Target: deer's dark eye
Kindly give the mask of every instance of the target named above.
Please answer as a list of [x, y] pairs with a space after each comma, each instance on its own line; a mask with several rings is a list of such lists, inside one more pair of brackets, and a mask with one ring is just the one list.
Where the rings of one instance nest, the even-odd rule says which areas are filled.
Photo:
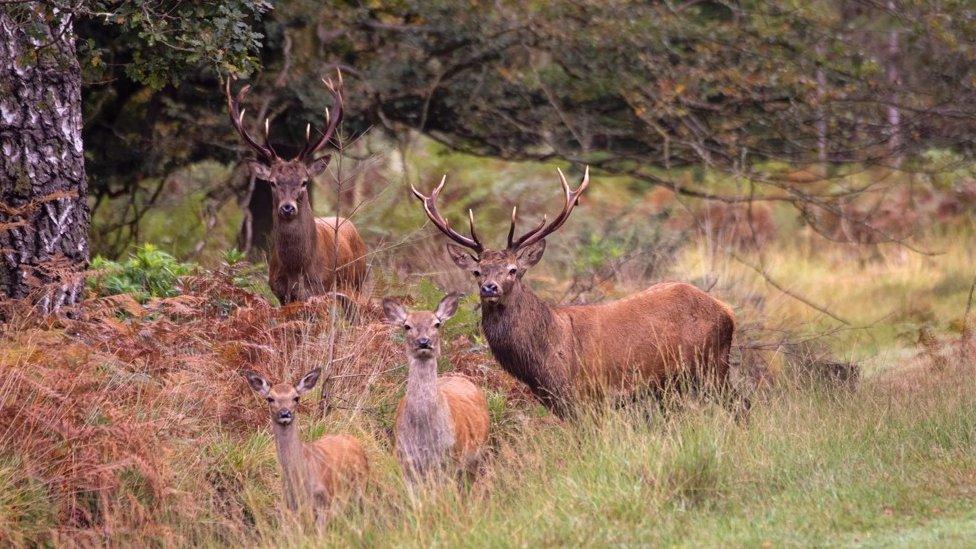
[[298, 404], [300, 400], [300, 397], [296, 396], [293, 400], [295, 404]]
[[303, 180], [301, 183], [301, 187], [304, 188], [306, 188], [308, 184], [308, 180]]
[[513, 267], [509, 269], [509, 273], [510, 275], [514, 275], [517, 274], [517, 268]]
[[275, 400], [271, 397], [267, 397], [267, 399], [266, 399], [268, 403], [273, 403], [274, 401]]
[[474, 270], [473, 273], [474, 276], [476, 277], [480, 277], [482, 273], [478, 270]]
[[439, 321], [434, 321], [436, 322], [432, 325], [436, 328], [440, 328], [441, 324], [441, 322]]
[[403, 326], [404, 331], [409, 331], [411, 328], [411, 326], [406, 324]]

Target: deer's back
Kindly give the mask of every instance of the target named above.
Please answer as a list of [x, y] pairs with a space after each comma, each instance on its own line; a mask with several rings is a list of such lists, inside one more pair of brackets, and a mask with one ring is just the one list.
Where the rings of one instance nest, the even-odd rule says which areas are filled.
[[[330, 277], [334, 268], [336, 273], [335, 286], [359, 289], [366, 278], [366, 246], [353, 222], [347, 218], [337, 217], [321, 217], [315, 219], [320, 253], [325, 259], [325, 267]], [[332, 285], [327, 283], [327, 288]]]
[[619, 300], [602, 304], [564, 307], [557, 310], [573, 326], [575, 354], [592, 381], [609, 382], [620, 389], [636, 382], [662, 379], [685, 371], [699, 361], [719, 362], [726, 361], [734, 330], [734, 315], [728, 306], [694, 286], [685, 283], [665, 282]]
[[367, 457], [360, 441], [351, 435], [341, 434], [337, 435], [326, 435], [315, 441], [305, 445], [306, 460], [309, 465], [311, 475], [330, 496], [338, 492], [349, 493], [361, 490], [364, 486], [369, 469]]
[[467, 378], [460, 375], [446, 375], [439, 378], [437, 387], [450, 409], [455, 435], [454, 457], [462, 467], [470, 467], [479, 460], [487, 443], [489, 432], [489, 417], [486, 397], [484, 391]]

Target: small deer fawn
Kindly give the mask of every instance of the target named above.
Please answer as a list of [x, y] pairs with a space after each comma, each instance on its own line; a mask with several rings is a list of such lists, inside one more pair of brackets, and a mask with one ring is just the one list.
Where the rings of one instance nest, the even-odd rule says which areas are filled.
[[306, 127], [306, 145], [295, 158], [288, 160], [280, 158], [268, 140], [269, 127], [266, 119], [264, 144], [259, 144], [243, 127], [244, 112], [240, 106], [251, 86], [244, 87], [232, 97], [229, 78], [225, 89], [228, 109], [232, 124], [242, 139], [254, 152], [255, 158], [249, 162], [253, 175], [271, 185], [274, 207], [271, 253], [269, 259], [269, 286], [282, 304], [306, 300], [310, 297], [344, 289], [359, 291], [367, 274], [366, 247], [357, 229], [349, 219], [338, 217], [315, 218], [308, 198], [308, 186], [312, 178], [324, 172], [331, 158], [329, 154], [315, 157], [332, 138], [342, 114], [341, 73], [338, 87], [329, 80], [324, 81], [333, 96], [333, 114], [326, 109], [327, 128], [317, 140], [311, 142], [311, 126]]
[[440, 353], [440, 329], [443, 323], [457, 311], [459, 294], [451, 294], [443, 298], [434, 312], [407, 312], [399, 302], [389, 298], [383, 300], [383, 307], [387, 320], [404, 331], [404, 349], [408, 359], [408, 376], [406, 394], [397, 407], [395, 426], [397, 454], [405, 475], [413, 482], [437, 478], [456, 472], [474, 474], [485, 450], [488, 438], [489, 416], [485, 393], [467, 378], [460, 375], [437, 376], [437, 359]]
[[253, 371], [247, 371], [243, 373], [251, 388], [268, 402], [278, 460], [282, 470], [284, 492], [286, 504], [290, 511], [304, 512], [309, 509], [308, 503], [313, 503], [316, 521], [322, 525], [336, 498], [362, 496], [369, 469], [366, 455], [359, 440], [349, 435], [326, 435], [313, 442], [301, 443], [296, 422], [296, 413], [301, 395], [312, 389], [319, 380], [321, 371], [318, 367], [305, 374], [297, 384], [279, 383], [273, 386], [261, 375]]
[[484, 247], [475, 233], [473, 214], [469, 211], [470, 238], [455, 231], [437, 209], [436, 200], [445, 183], [446, 176], [428, 197], [412, 187], [413, 193], [422, 203], [427, 216], [439, 230], [463, 247], [448, 244], [447, 251], [457, 266], [472, 274], [479, 287], [482, 306], [481, 327], [493, 355], [505, 370], [527, 385], [550, 410], [565, 418], [581, 398], [606, 396], [629, 397], [648, 389], [658, 389], [669, 381], [691, 377], [693, 381], [705, 381], [724, 392], [728, 384], [729, 354], [736, 322], [729, 306], [690, 284], [663, 282], [613, 302], [574, 306], [552, 306], [540, 299], [521, 281], [527, 271], [541, 260], [548, 237], [566, 222], [589, 183], [588, 167], [579, 187], [573, 191], [560, 170], [559, 175], [566, 200], [561, 213], [547, 225], [546, 219], [519, 238], [515, 238], [516, 209], [512, 213], [507, 248], [495, 250]]

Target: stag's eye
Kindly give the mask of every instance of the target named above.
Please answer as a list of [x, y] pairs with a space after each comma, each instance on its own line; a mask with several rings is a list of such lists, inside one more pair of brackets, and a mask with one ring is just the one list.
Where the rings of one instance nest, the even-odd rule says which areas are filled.
[[515, 267], [511, 267], [509, 270], [509, 274], [512, 275], [513, 275], [517, 274], [517, 268]]
[[301, 399], [297, 396], [293, 398], [294, 403], [297, 404], [298, 404], [300, 400]]
[[303, 189], [307, 187], [308, 183], [308, 180], [304, 180], [301, 182], [301, 186]]
[[473, 273], [474, 276], [476, 277], [480, 277], [482, 273], [478, 270], [474, 270]]
[[272, 403], [274, 402], [274, 398], [270, 397], [267, 397], [266, 399], [268, 403]]
[[409, 331], [411, 328], [411, 326], [406, 324], [403, 326], [404, 331]]
[[441, 322], [439, 321], [435, 321], [433, 325], [436, 328], [440, 328], [441, 324]]

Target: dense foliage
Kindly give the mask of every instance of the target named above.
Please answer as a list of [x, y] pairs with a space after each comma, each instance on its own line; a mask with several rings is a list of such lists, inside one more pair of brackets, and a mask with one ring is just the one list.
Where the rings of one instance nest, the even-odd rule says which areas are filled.
[[[129, 202], [112, 216], [115, 230], [132, 229], [178, 168], [202, 160], [232, 161], [244, 153], [225, 123], [220, 80], [225, 73], [248, 77], [256, 86], [249, 113], [274, 119], [273, 137], [285, 153], [302, 139], [306, 122], [317, 120], [328, 99], [319, 79], [341, 66], [347, 76], [345, 138], [373, 130], [399, 141], [417, 130], [462, 151], [513, 159], [566, 159], [671, 188], [684, 194], [738, 200], [756, 196], [790, 201], [836, 214], [836, 201], [864, 190], [786, 181], [773, 161], [818, 162], [840, 167], [863, 163], [912, 167], [917, 153], [936, 147], [971, 155], [973, 122], [976, 10], [965, 0], [877, 2], [603, 2], [580, 0], [537, 3], [427, 2], [321, 3], [293, 0], [276, 2], [270, 12], [262, 3], [224, 2], [205, 7], [175, 3], [183, 18], [148, 26], [138, 13], [90, 19], [79, 30], [85, 41], [90, 81], [86, 98], [86, 137], [96, 205], [122, 197]], [[706, 167], [747, 176], [749, 184], [733, 189], [682, 180], [672, 171], [683, 166]], [[246, 172], [237, 170], [212, 183], [206, 199], [218, 203], [247, 194]]]

